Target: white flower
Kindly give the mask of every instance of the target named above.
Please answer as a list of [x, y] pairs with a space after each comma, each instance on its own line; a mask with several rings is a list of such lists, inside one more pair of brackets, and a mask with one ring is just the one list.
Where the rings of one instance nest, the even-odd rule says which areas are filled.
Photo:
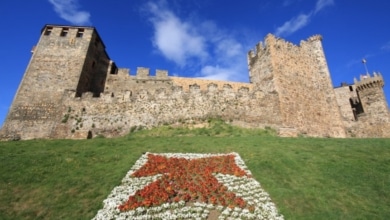
[[[267, 193], [262, 189], [260, 184], [255, 179], [246, 176], [240, 177], [220, 173], [214, 174], [214, 177], [231, 191], [246, 201], [248, 205], [256, 207], [252, 214], [247, 208], [242, 209], [237, 206], [233, 209], [219, 205], [208, 204], [201, 202], [196, 202], [191, 206], [187, 206], [185, 201], [181, 201], [173, 203], [164, 203], [159, 206], [147, 208], [143, 207], [139, 207], [133, 210], [121, 212], [118, 207], [126, 202], [130, 196], [134, 195], [138, 190], [142, 190], [145, 186], [157, 180], [163, 176], [162, 174], [144, 177], [133, 177], [132, 174], [145, 165], [148, 161], [149, 152], [142, 155], [135, 163], [123, 178], [120, 186], [115, 187], [103, 202], [103, 208], [99, 210], [94, 218], [95, 220], [116, 219], [207, 219], [211, 210], [216, 210], [222, 213], [217, 219], [283, 219], [283, 216], [279, 214], [274, 204]], [[251, 173], [246, 166], [244, 162], [237, 153], [221, 154], [194, 154], [172, 153], [167, 153], [163, 154], [156, 154], [170, 158], [184, 158], [188, 160], [218, 156], [234, 155], [235, 164], [251, 176]]]

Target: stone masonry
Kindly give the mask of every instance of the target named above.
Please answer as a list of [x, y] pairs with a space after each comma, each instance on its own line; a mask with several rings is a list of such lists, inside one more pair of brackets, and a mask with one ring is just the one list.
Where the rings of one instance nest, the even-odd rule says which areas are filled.
[[32, 56], [0, 133], [0, 140], [11, 140], [45, 138], [90, 138], [100, 134], [109, 137], [124, 135], [137, 128], [187, 122], [200, 123], [210, 118], [219, 118], [239, 126], [263, 128], [270, 127], [278, 130], [280, 136], [345, 137], [390, 137], [390, 116], [386, 100], [382, 88], [384, 84], [382, 76], [378, 73], [363, 75], [359, 81], [355, 79], [354, 84], [349, 85], [344, 83], [341, 87], [333, 88], [321, 41], [321, 36], [315, 35], [297, 45], [285, 41], [270, 34], [252, 50], [248, 53], [249, 83], [230, 82], [192, 78], [170, 77], [167, 71], [157, 70], [152, 77], [148, 68], [138, 68], [134, 75], [130, 74], [130, 69], [118, 68], [105, 51], [105, 46], [95, 27], [77, 26], [44, 25], [38, 44], [34, 48]]

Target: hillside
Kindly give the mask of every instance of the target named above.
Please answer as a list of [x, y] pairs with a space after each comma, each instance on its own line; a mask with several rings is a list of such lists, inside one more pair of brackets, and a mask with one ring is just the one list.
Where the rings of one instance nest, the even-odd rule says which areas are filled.
[[118, 185], [128, 170], [144, 152], [220, 153], [237, 152], [245, 162], [255, 178], [270, 195], [273, 201], [286, 219], [390, 219], [390, 139], [347, 139], [297, 138], [282, 138], [274, 136], [272, 130], [252, 130], [233, 127], [217, 121], [212, 121], [210, 128], [174, 128], [166, 126], [147, 131], [141, 130], [120, 138], [110, 139], [102, 137], [88, 140], [38, 140], [7, 142], [0, 142], [0, 219], [91, 219], [102, 206], [102, 202], [114, 187]]

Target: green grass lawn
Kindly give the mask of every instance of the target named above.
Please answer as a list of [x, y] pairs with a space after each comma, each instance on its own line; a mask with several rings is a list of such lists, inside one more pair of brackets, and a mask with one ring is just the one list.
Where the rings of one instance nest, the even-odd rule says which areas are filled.
[[38, 140], [11, 142], [0, 142], [0, 219], [91, 219], [102, 206], [102, 202], [115, 186], [119, 185], [123, 177], [143, 152], [223, 153], [238, 152], [255, 177], [269, 194], [281, 213], [288, 219], [390, 219], [390, 139], [332, 139], [310, 138], [282, 138], [274, 136], [272, 130], [252, 130], [236, 128], [220, 123], [215, 123], [211, 129], [201, 128], [195, 129], [163, 127], [147, 131], [140, 131], [124, 137], [112, 139], [98, 138], [87, 140]]

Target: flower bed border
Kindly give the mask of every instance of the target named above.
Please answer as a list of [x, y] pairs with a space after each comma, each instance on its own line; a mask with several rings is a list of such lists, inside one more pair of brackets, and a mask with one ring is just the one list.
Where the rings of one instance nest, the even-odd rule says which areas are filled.
[[[148, 152], [141, 156], [127, 173], [123, 179], [121, 185], [114, 188], [107, 198], [103, 202], [104, 206], [97, 214], [94, 219], [98, 220], [103, 219], [208, 219], [210, 215], [217, 216], [216, 219], [283, 219], [283, 216], [279, 214], [275, 205], [271, 200], [268, 194], [261, 187], [260, 183], [251, 177], [251, 173], [241, 158], [237, 153], [219, 154], [163, 153], [157, 154]], [[118, 207], [126, 202], [135, 193], [151, 183], [158, 180], [162, 175], [160, 174], [152, 176], [142, 177], [132, 177], [133, 174], [147, 163], [149, 154], [163, 156], [169, 158], [184, 158], [189, 160], [194, 159], [210, 157], [233, 155], [236, 165], [246, 172], [246, 176], [240, 177], [218, 173], [214, 175], [217, 180], [238, 196], [244, 199], [253, 209], [242, 208], [236, 207], [225, 207], [196, 201], [189, 203], [184, 201], [165, 203], [159, 206], [144, 208], [146, 207], [139, 207], [135, 209], [122, 212]]]

